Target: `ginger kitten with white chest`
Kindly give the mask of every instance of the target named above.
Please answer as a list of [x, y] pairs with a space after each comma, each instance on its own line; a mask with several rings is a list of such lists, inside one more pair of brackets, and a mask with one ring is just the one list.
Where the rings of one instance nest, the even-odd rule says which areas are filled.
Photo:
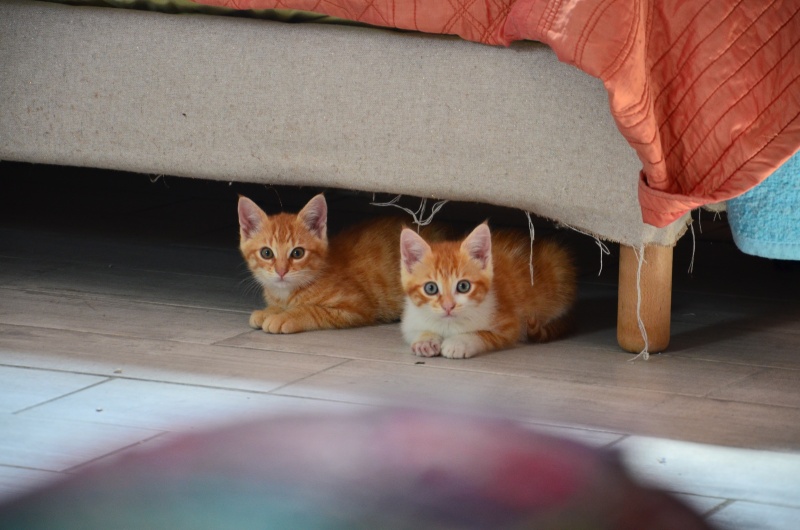
[[400, 284], [398, 263], [400, 259], [399, 244], [402, 220], [391, 217], [381, 218], [349, 228], [329, 240], [327, 234], [327, 204], [322, 194], [312, 198], [298, 214], [282, 213], [269, 216], [248, 198], [240, 197], [238, 207], [240, 230], [240, 250], [250, 270], [263, 289], [266, 308], [251, 313], [250, 326], [271, 333], [293, 333], [310, 330], [354, 327], [398, 320], [401, 316], [404, 297]]
[[514, 231], [502, 231], [492, 234], [487, 224], [483, 222], [461, 242], [429, 243], [413, 231], [405, 228], [401, 235], [401, 280], [406, 299], [402, 322], [403, 335], [416, 355], [425, 356], [442, 355], [449, 358], [468, 358], [480, 353], [510, 347], [525, 337], [533, 341], [547, 341], [558, 337], [566, 331], [576, 292], [576, 272], [566, 249], [551, 240], [535, 243], [533, 259], [534, 279], [532, 286], [530, 274], [530, 242], [526, 234]]

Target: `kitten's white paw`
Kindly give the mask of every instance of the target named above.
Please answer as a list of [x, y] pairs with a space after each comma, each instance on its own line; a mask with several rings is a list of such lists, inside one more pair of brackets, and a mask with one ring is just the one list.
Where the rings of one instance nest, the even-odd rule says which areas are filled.
[[465, 334], [463, 335], [456, 335], [448, 338], [443, 341], [441, 347], [441, 353], [444, 357], [456, 359], [469, 358], [479, 353], [485, 349], [480, 338], [473, 335]]
[[427, 340], [421, 340], [412, 344], [411, 348], [415, 355], [425, 357], [431, 357], [439, 355], [441, 352], [441, 339], [431, 339]]

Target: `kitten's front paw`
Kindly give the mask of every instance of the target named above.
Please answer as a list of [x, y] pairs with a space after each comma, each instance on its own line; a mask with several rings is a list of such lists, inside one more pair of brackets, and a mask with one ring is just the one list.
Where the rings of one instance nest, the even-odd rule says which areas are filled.
[[456, 335], [443, 340], [441, 347], [441, 352], [444, 357], [456, 359], [469, 358], [482, 351], [477, 338], [471, 335]]
[[254, 310], [251, 314], [249, 321], [250, 328], [259, 329], [263, 329], [263, 324], [266, 318], [271, 315], [274, 315], [280, 312], [280, 309], [273, 307], [268, 307], [261, 310]]
[[261, 328], [264, 331], [271, 334], [287, 334], [296, 333], [302, 330], [295, 320], [285, 313], [278, 313], [280, 314], [267, 315], [263, 321]]
[[252, 312], [249, 320], [249, 324], [251, 328], [257, 329], [261, 329], [264, 321], [268, 313], [266, 309], [264, 310], [256, 310]]
[[422, 340], [415, 342], [411, 345], [412, 350], [415, 355], [425, 357], [431, 357], [439, 355], [441, 352], [441, 339], [431, 339], [429, 340]]
[[442, 337], [437, 334], [426, 331], [420, 334], [415, 342], [411, 346], [413, 353], [418, 356], [427, 357], [431, 357], [439, 355], [441, 352]]

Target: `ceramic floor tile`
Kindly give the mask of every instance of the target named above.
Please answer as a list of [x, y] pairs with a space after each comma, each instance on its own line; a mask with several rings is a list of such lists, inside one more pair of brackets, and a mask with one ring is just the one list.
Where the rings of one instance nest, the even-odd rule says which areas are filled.
[[783, 453], [731, 448], [643, 437], [630, 437], [615, 445], [622, 453], [624, 460], [634, 474], [642, 480], [654, 484], [670, 491], [738, 500], [744, 500], [785, 505], [800, 508], [800, 453]]
[[0, 362], [7, 365], [16, 365], [95, 374], [116, 378], [130, 378], [172, 382], [266, 392], [343, 362], [341, 358], [295, 353], [276, 352], [169, 341], [118, 337], [93, 333], [0, 324]]
[[331, 330], [324, 330], [288, 335], [270, 335], [261, 331], [250, 330], [217, 343], [224, 346], [274, 351], [321, 354], [349, 359], [363, 357], [407, 364], [412, 364], [420, 360], [408, 351], [400, 333], [398, 324], [390, 324], [351, 329]]
[[535, 431], [575, 441], [593, 447], [607, 447], [623, 439], [624, 434], [596, 430], [592, 430], [575, 427], [570, 427], [534, 424], [529, 426]]
[[[625, 389], [605, 389], [600, 400], [596, 387], [574, 383], [556, 382], [534, 378], [443, 369], [424, 365], [409, 365], [356, 360], [335, 367], [280, 389], [279, 394], [374, 404], [402, 405], [503, 415], [521, 421], [561, 425], [582, 425], [603, 430], [627, 432], [638, 425], [646, 410], [669, 398], [659, 393]], [[617, 408], [610, 408], [612, 402]]]
[[[354, 329], [322, 331], [287, 336], [269, 336], [257, 331], [248, 332], [219, 343], [228, 346], [295, 352], [311, 352], [351, 359], [384, 361], [410, 365], [422, 364], [443, 369], [533, 377], [562, 381], [702, 396], [712, 390], [726, 386], [756, 372], [758, 368], [733, 364], [712, 363], [670, 356], [652, 356], [649, 361], [631, 361], [633, 356], [623, 352], [589, 348], [577, 345], [573, 337], [544, 344], [520, 344], [511, 349], [484, 354], [465, 360], [454, 360], [441, 357], [423, 358], [414, 356], [403, 340], [398, 323]], [[689, 370], [695, 375], [691, 378], [685, 377]]]
[[67, 476], [63, 473], [37, 470], [0, 465], [0, 502], [46, 484], [60, 479]]
[[23, 413], [18, 415], [4, 414], [0, 415], [0, 461], [0, 465], [15, 466], [48, 471], [62, 471], [159, 434], [157, 430], [125, 426], [112, 425], [89, 421], [76, 421], [60, 418], [48, 418], [44, 419], [29, 417]]
[[178, 384], [116, 379], [106, 383], [26, 411], [22, 415], [43, 420], [56, 418], [159, 430], [183, 430], [201, 428], [237, 421], [269, 413], [360, 408], [346, 403], [331, 403], [323, 400], [299, 399], [253, 392], [217, 389]]
[[[0, 365], [0, 413], [11, 413], [58, 397], [106, 380], [106, 378], [86, 375], [43, 370], [9, 367]], [[5, 361], [2, 347], [0, 347], [0, 362]]]
[[726, 499], [687, 494], [672, 493], [675, 497], [700, 515], [704, 515], [719, 507], [726, 502]]
[[787, 407], [800, 408], [800, 370], [771, 369], [762, 370], [742, 380], [710, 393], [709, 397], [729, 400], [742, 401]]
[[745, 403], [729, 402], [636, 389], [559, 381], [535, 377], [474, 372], [428, 366], [354, 360], [322, 372], [279, 390], [280, 394], [369, 403], [397, 403], [428, 407], [452, 406], [456, 408], [508, 415], [516, 420], [571, 426], [578, 425], [593, 429], [747, 447], [754, 443], [773, 448], [778, 447], [800, 449], [800, 410]]
[[[21, 271], [3, 284], [16, 289], [70, 294], [81, 293], [124, 298], [131, 301], [143, 301], [185, 306], [240, 311], [249, 311], [260, 303], [260, 293], [234, 269], [228, 278], [208, 275], [158, 271], [136, 270], [118, 266], [83, 264], [63, 264], [35, 274], [25, 274]], [[18, 260], [17, 267], [26, 270], [32, 267], [43, 268], [47, 266], [34, 261]]]
[[151, 338], [189, 342], [212, 343], [238, 334], [247, 329], [247, 313], [223, 311], [98, 298], [87, 295], [68, 296], [0, 288], [0, 323], [15, 325], [65, 329], [131, 337]]
[[735, 322], [723, 327], [705, 326], [697, 326], [680, 323], [674, 323], [669, 350], [669, 355], [729, 363], [736, 363], [762, 367], [785, 368], [800, 371], [800, 355], [796, 355], [800, 348], [800, 335], [781, 332], [747, 330]]
[[738, 501], [726, 506], [709, 517], [709, 521], [722, 530], [796, 530], [800, 525], [800, 508], [796, 508]]
[[647, 418], [642, 420], [644, 424], [655, 428], [648, 435], [696, 442], [737, 447], [792, 452], [800, 451], [800, 409], [744, 402], [676, 395], [666, 401], [658, 404], [645, 412]]

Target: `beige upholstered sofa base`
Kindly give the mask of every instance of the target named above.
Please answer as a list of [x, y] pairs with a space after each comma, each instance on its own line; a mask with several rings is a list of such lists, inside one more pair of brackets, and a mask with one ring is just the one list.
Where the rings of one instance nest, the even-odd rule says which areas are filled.
[[642, 224], [637, 195], [640, 160], [618, 132], [608, 110], [607, 94], [599, 81], [558, 60], [550, 49], [537, 43], [522, 43], [509, 49], [489, 47], [452, 38], [356, 27], [283, 23], [203, 15], [175, 15], [104, 8], [77, 7], [26, 0], [9, 0], [0, 4], [0, 159], [115, 169], [199, 178], [342, 188], [488, 203], [519, 208], [627, 246], [673, 245], [685, 228], [685, 218], [662, 230]]

